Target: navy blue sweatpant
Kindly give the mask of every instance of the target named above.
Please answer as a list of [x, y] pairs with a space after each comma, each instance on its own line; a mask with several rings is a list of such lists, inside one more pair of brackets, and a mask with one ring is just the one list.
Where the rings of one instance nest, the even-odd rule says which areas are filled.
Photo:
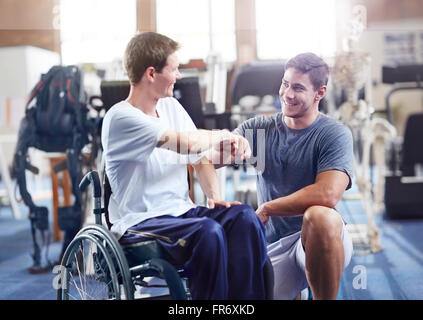
[[181, 216], [175, 217], [169, 215], [148, 219], [128, 229], [119, 242], [125, 244], [139, 242], [150, 238], [131, 232], [130, 230], [153, 233], [167, 238], [155, 238], [165, 251], [171, 263], [184, 267], [188, 274], [190, 292], [193, 299], [265, 299], [265, 293], [263, 269], [267, 256], [264, 227], [254, 210], [249, 205], [236, 205], [229, 208], [218, 206], [213, 209], [199, 206], [188, 211]]

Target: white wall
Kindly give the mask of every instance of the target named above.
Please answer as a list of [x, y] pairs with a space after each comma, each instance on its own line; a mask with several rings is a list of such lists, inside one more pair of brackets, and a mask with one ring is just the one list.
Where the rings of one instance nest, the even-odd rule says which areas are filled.
[[0, 47], [0, 135], [7, 136], [7, 142], [3, 142], [2, 145], [6, 160], [10, 166], [12, 159], [15, 146], [15, 141], [14, 136], [16, 137], [20, 122], [24, 115], [25, 106], [28, 95], [40, 78], [41, 74], [46, 72], [54, 65], [60, 64], [60, 57], [58, 53], [53, 52], [36, 47], [28, 46], [18, 46], [14, 47]]
[[40, 48], [31, 46], [17, 46], [15, 47], [0, 47], [0, 68], [1, 72], [0, 77], [0, 96], [19, 97], [25, 96], [32, 88], [40, 78], [41, 73], [46, 73], [50, 68], [52, 66], [60, 63], [60, 55], [57, 53]]

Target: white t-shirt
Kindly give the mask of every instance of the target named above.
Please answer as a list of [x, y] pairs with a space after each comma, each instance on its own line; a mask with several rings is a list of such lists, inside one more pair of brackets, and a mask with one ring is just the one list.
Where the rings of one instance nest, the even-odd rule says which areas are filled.
[[158, 118], [147, 115], [143, 112], [124, 101], [115, 104], [105, 115], [102, 128], [102, 141], [107, 175], [113, 192], [109, 204], [109, 219], [113, 225], [111, 230], [119, 239], [128, 228], [146, 219], [163, 215], [179, 216], [195, 206], [189, 196], [187, 177], [187, 163], [194, 163], [200, 159], [202, 155], [183, 155], [156, 146], [165, 131], [170, 128], [176, 131], [194, 131], [196, 127], [185, 110], [175, 98], [164, 98], [159, 100], [156, 107]]

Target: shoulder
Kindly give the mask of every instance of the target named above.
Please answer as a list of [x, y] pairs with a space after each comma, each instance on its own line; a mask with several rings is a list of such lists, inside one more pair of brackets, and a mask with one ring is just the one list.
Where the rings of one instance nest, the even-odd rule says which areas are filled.
[[353, 138], [351, 131], [347, 126], [338, 120], [326, 115], [322, 114], [320, 116], [319, 122], [316, 127], [317, 131], [318, 131], [321, 142], [325, 143], [339, 146], [340, 144], [346, 147], [352, 145]]
[[124, 101], [121, 101], [112, 106], [106, 113], [104, 118], [104, 122], [105, 121], [118, 118], [128, 116], [126, 115], [131, 115], [135, 114], [140, 111], [139, 110], [131, 106], [128, 102]]
[[178, 100], [172, 97], [167, 97], [165, 98], [160, 98], [157, 103], [157, 108], [168, 111], [168, 112], [175, 113], [180, 112], [181, 110], [185, 111], [185, 110]]
[[123, 118], [129, 113], [131, 113], [130, 106], [127, 102], [123, 101], [117, 103], [110, 108], [106, 113], [103, 119], [103, 122], [102, 127], [104, 128], [103, 131], [107, 128], [110, 128], [111, 124], [116, 122], [116, 119]]
[[269, 117], [261, 116], [257, 116], [247, 120], [241, 123], [234, 131], [234, 133], [245, 135], [246, 130], [268, 129], [273, 128], [271, 127], [276, 127], [278, 120], [280, 116], [279, 114], [276, 114]]
[[343, 123], [340, 121], [329, 116], [324, 114], [320, 114], [320, 117], [318, 125], [319, 128], [324, 130], [327, 134], [332, 135], [343, 135], [352, 136], [351, 130]]
[[172, 118], [176, 118], [187, 117], [188, 115], [184, 107], [180, 104], [178, 100], [172, 97], [165, 97], [167, 98], [162, 98], [158, 100], [157, 105], [157, 110], [163, 114], [166, 114], [166, 116]]
[[152, 117], [147, 115], [142, 111], [125, 101], [121, 101], [110, 108], [107, 112], [103, 120], [103, 127], [105, 127], [109, 130], [121, 132], [129, 132], [135, 128], [144, 128], [153, 127], [157, 126], [159, 121], [158, 118]]
[[172, 97], [168, 97], [159, 99], [157, 106], [157, 110], [161, 119], [163, 124], [165, 123], [174, 130], [179, 131], [191, 131], [196, 129], [196, 127], [192, 120], [190, 116], [185, 109], [179, 102], [178, 100]]

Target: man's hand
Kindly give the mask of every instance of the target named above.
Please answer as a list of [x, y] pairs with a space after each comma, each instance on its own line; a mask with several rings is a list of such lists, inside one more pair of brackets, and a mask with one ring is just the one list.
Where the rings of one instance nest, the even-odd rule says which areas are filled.
[[252, 153], [250, 147], [248, 140], [243, 137], [239, 135], [233, 134], [233, 136], [235, 136], [237, 140], [235, 144], [236, 144], [237, 148], [235, 148], [235, 145], [231, 150], [231, 155], [232, 153], [236, 159], [237, 156], [241, 160], [245, 160], [250, 158]]
[[257, 214], [264, 225], [266, 225], [269, 219], [269, 217], [266, 212], [265, 207], [265, 203], [261, 204], [256, 211]]
[[241, 163], [245, 160], [251, 157], [251, 150], [248, 141], [243, 137], [225, 130], [223, 130], [218, 132], [213, 146], [214, 147], [210, 150], [212, 154], [207, 157], [216, 165], [226, 165], [234, 163]]
[[214, 209], [217, 206], [224, 206], [227, 208], [228, 208], [234, 205], [238, 205], [242, 203], [237, 201], [228, 202], [224, 200], [220, 200], [208, 199], [208, 206], [210, 209]]

